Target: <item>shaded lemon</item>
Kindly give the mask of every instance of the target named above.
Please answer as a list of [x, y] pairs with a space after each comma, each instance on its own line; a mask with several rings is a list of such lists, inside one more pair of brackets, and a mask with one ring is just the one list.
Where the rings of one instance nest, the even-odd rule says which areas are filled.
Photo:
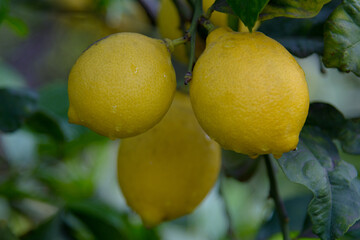
[[118, 155], [118, 178], [119, 184], [129, 206], [140, 215], [145, 225], [154, 226], [164, 221], [173, 219], [191, 213], [207, 194], [213, 186], [217, 178], [221, 163], [221, 154], [219, 146], [216, 142], [208, 138], [199, 125], [192, 110], [189, 97], [181, 93], [176, 93], [173, 103], [168, 112], [159, 124], [145, 133], [134, 137], [122, 140], [120, 144]]

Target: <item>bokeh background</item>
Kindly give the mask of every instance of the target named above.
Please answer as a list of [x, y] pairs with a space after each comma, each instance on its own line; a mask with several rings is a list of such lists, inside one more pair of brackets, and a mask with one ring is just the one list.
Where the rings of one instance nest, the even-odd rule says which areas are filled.
[[[280, 231], [269, 195], [268, 181], [263, 161], [256, 161], [249, 165], [247, 157], [228, 151], [223, 151], [224, 170], [214, 188], [194, 213], [174, 221], [164, 223], [153, 229], [146, 229], [141, 223], [140, 218], [127, 207], [116, 180], [116, 157], [119, 140], [113, 141], [92, 132], [84, 127], [72, 125], [67, 122], [67, 109], [69, 104], [67, 94], [67, 78], [71, 68], [79, 56], [91, 43], [112, 33], [128, 31], [141, 33], [153, 37], [160, 37], [155, 22], [159, 2], [142, 0], [0, 0], [0, 88], [9, 91], [16, 91], [34, 100], [38, 114], [15, 131], [0, 134], [0, 239], [167, 239], [171, 240], [236, 239], [268, 239]], [[326, 69], [321, 63], [320, 56], [313, 54], [297, 60], [306, 73], [311, 100], [330, 103], [339, 109], [347, 117], [360, 117], [360, 79], [352, 74], [341, 73], [334, 69]], [[306, 213], [306, 208], [312, 196], [304, 187], [289, 182], [278, 167], [277, 169], [280, 191], [290, 216], [292, 230], [300, 232]], [[173, 60], [180, 87], [187, 67]], [[269, 21], [258, 29], [270, 35], [272, 30], [278, 22]], [[342, 157], [360, 169], [360, 158], [341, 153]], [[1, 105], [16, 108], [17, 100], [2, 99]], [[244, 176], [238, 170], [247, 168], [248, 175]]]

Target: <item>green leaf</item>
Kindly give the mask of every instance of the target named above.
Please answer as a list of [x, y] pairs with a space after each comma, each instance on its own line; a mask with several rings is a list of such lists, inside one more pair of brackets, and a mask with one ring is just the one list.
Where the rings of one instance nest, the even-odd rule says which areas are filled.
[[4, 89], [0, 89], [0, 131], [7, 132], [12, 132], [16, 130], [21, 127], [21, 126], [30, 115], [36, 110], [37, 106], [36, 102], [37, 96], [33, 92], [26, 90]]
[[0, 235], [2, 240], [18, 240], [18, 239], [12, 232], [7, 225], [7, 224], [4, 220], [0, 220]]
[[7, 16], [9, 11], [9, 0], [4, 0], [0, 1], [0, 25]]
[[283, 171], [290, 181], [304, 185], [315, 195], [308, 207], [308, 212], [311, 218], [313, 225], [313, 232], [323, 239], [330, 240], [335, 239], [343, 235], [356, 221], [360, 219], [360, 191], [356, 184], [357, 173], [355, 168], [351, 165], [341, 160], [335, 146], [330, 139], [317, 128], [309, 127], [305, 127], [301, 134], [301, 139], [298, 146], [298, 150], [284, 154], [278, 161]]
[[18, 18], [13, 17], [9, 16], [7, 16], [4, 21], [8, 24], [10, 28], [14, 31], [20, 36], [24, 37], [24, 36], [28, 35], [29, 31], [28, 27], [24, 21]]
[[351, 154], [360, 154], [360, 119], [354, 119], [352, 120], [348, 120], [346, 124], [343, 127], [341, 133], [340, 131], [339, 139], [341, 142], [341, 146], [344, 152]]
[[329, 16], [341, 2], [341, 0], [334, 0], [327, 4], [326, 4], [316, 16], [312, 18], [301, 19], [291, 18], [276, 18], [262, 22], [258, 31], [262, 32], [268, 36], [280, 42], [289, 52], [298, 57], [303, 58], [315, 53], [322, 55], [324, 46], [323, 39], [323, 30], [325, 22]]
[[[287, 212], [288, 218], [290, 219], [289, 223], [289, 227], [291, 231], [299, 231], [302, 229], [303, 223], [306, 217], [306, 210], [307, 206], [311, 199], [311, 195], [305, 195], [299, 196], [284, 201], [284, 205]], [[273, 235], [277, 233], [281, 232], [281, 227], [280, 227], [278, 214], [274, 211], [270, 218], [263, 224], [257, 234], [256, 239], [257, 240], [269, 239]]]
[[129, 226], [125, 215], [118, 213], [118, 211], [100, 202], [96, 201], [80, 201], [82, 202], [70, 203], [68, 206], [68, 210], [76, 217], [87, 226], [90, 231], [92, 232], [96, 239], [110, 240], [115, 239], [129, 239], [127, 233]]
[[216, 0], [211, 7], [213, 9], [220, 12], [229, 14], [236, 15], [232, 9], [227, 2], [227, 0]]
[[68, 115], [67, 115], [69, 104], [67, 88], [67, 83], [63, 82], [55, 82], [57, 83], [46, 84], [48, 85], [42, 87], [39, 91], [39, 107], [40, 107], [50, 113], [54, 114], [58, 117], [68, 120]]
[[344, 0], [342, 4], [340, 4], [330, 16], [325, 25], [324, 40], [324, 54], [323, 61], [326, 67], [333, 67], [337, 68], [341, 71], [348, 72], [353, 72], [358, 76], [360, 76], [360, 60], [358, 56], [360, 55], [360, 2], [355, 0]]
[[246, 155], [227, 150], [222, 150], [222, 161], [223, 167], [225, 174], [227, 177], [231, 177], [239, 181], [243, 182], [247, 181], [255, 174], [260, 162], [263, 157], [260, 157], [256, 159], [253, 159]]
[[318, 126], [319, 127], [333, 138], [336, 138], [344, 125], [346, 124], [346, 120], [343, 114], [337, 109], [330, 104], [318, 102], [315, 102], [310, 104], [308, 116], [306, 121], [306, 125]]
[[333, 139], [338, 139], [344, 152], [351, 154], [360, 154], [360, 119], [345, 119], [344, 115], [337, 109], [330, 104], [324, 103], [315, 102], [310, 105], [309, 112], [306, 122], [306, 125], [316, 126], [321, 128], [325, 132]]
[[41, 224], [36, 228], [29, 232], [20, 239], [23, 240], [36, 240], [42, 239], [63, 240], [69, 240], [71, 239], [66, 233], [63, 229], [63, 225], [64, 225], [62, 217], [63, 212], [61, 210], [52, 217], [43, 223]]
[[26, 121], [26, 125], [33, 131], [39, 133], [45, 134], [49, 136], [58, 142], [63, 142], [65, 141], [65, 137], [63, 132], [57, 119], [53, 117], [47, 113], [42, 111], [37, 111], [29, 117]]
[[227, 1], [229, 5], [232, 9], [235, 14], [241, 19], [244, 24], [248, 27], [249, 31], [251, 31], [253, 27], [254, 27], [257, 20], [261, 11], [262, 11], [269, 1], [270, 0], [254, 0], [250, 1], [246, 0], [227, 0]]
[[267, 20], [276, 17], [302, 18], [310, 18], [316, 16], [319, 12], [325, 3], [326, 4], [332, 0], [271, 0], [269, 3], [261, 13], [260, 16], [260, 20]]
[[115, 209], [103, 203], [96, 200], [89, 200], [85, 201], [69, 203], [67, 207], [70, 212], [87, 226], [90, 231], [92, 232], [96, 239], [108, 240], [119, 239], [140, 240], [144, 239], [153, 240], [158, 240], [159, 238], [155, 229], [147, 229], [142, 226], [134, 226], [129, 223], [127, 215], [119, 212]]

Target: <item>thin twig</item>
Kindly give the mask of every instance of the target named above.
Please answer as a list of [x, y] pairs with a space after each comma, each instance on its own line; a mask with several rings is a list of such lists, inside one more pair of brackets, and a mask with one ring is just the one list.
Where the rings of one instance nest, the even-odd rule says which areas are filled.
[[290, 235], [289, 227], [288, 224], [289, 220], [286, 211], [285, 207], [280, 197], [276, 180], [273, 167], [270, 159], [269, 155], [265, 155], [265, 160], [267, 172], [269, 178], [270, 184], [270, 197], [274, 199], [275, 205], [280, 221], [281, 228], [284, 240], [291, 240]]
[[195, 47], [196, 33], [198, 22], [203, 12], [202, 5], [202, 0], [196, 0], [195, 5], [194, 12], [192, 20], [188, 33], [190, 36], [190, 55], [188, 65], [188, 72], [186, 73], [184, 81], [185, 85], [186, 85], [191, 81], [192, 77], [192, 70], [194, 65], [195, 59]]
[[225, 215], [228, 221], [227, 237], [231, 240], [238, 240], [235, 234], [235, 232], [233, 228], [231, 216], [230, 212], [229, 207], [225, 198], [225, 195], [223, 189], [223, 180], [225, 177], [225, 175], [223, 174], [221, 174], [219, 184], [219, 193], [222, 198], [224, 205]]

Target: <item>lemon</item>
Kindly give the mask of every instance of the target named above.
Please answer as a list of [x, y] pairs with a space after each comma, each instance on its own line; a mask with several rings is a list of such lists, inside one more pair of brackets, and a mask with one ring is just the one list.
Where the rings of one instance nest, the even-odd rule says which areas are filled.
[[207, 194], [214, 184], [218, 175], [221, 162], [220, 149], [218, 144], [207, 137], [199, 125], [192, 110], [189, 97], [181, 93], [176, 93], [172, 106], [160, 123], [145, 133], [138, 136], [122, 140], [118, 154], [118, 182], [129, 206], [140, 215], [145, 225], [154, 226], [166, 220], [170, 220], [191, 213]]
[[[164, 38], [175, 39], [182, 37], [184, 34], [181, 28], [181, 20], [175, 5], [172, 0], [161, 0], [160, 2], [159, 11], [157, 17], [157, 24], [160, 35]], [[188, 60], [186, 45], [183, 44], [176, 47], [172, 53], [175, 58], [182, 63], [186, 63]]]
[[243, 33], [233, 32], [228, 29], [220, 28], [213, 31], [208, 37], [205, 50], [195, 65], [193, 73], [193, 78], [190, 84], [190, 97], [195, 114], [200, 124], [208, 135], [219, 143], [222, 147], [254, 157], [261, 154], [272, 154], [277, 158], [281, 157], [282, 153], [295, 149], [298, 143], [298, 137], [307, 116], [309, 104], [309, 95], [304, 73], [294, 58], [281, 44], [259, 32], [249, 33]]
[[140, 34], [132, 33], [117, 33], [95, 43], [80, 56], [70, 72], [68, 83], [68, 90], [70, 105], [68, 112], [69, 122], [85, 126], [100, 134], [113, 139], [133, 136], [145, 132], [159, 122], [166, 112], [171, 104], [176, 85], [175, 73], [171, 63], [170, 54], [164, 42], [160, 40], [150, 38]]

